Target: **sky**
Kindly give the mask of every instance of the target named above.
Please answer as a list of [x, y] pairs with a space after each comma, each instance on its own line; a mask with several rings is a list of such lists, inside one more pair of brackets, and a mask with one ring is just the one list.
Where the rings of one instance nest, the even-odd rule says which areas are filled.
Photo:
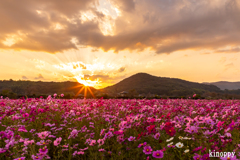
[[101, 88], [114, 84], [134, 74], [142, 72], [157, 76], [164, 77], [178, 78], [195, 82], [240, 81], [240, 7], [240, 0], [195, 0], [66, 0], [20, 0], [0, 0], [0, 15], [1, 19], [0, 32], [0, 80], [9, 80], [60, 81], [77, 81], [85, 85]]

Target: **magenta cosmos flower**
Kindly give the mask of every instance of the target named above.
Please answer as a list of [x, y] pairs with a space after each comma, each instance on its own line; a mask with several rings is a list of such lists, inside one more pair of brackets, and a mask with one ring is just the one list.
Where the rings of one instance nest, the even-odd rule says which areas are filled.
[[13, 160], [25, 160], [25, 157], [20, 157], [15, 159]]
[[0, 153], [3, 153], [7, 151], [2, 148], [0, 148]]
[[153, 156], [155, 158], [163, 158], [164, 154], [161, 150], [156, 150], [158, 151], [153, 151], [152, 157]]
[[143, 146], [146, 146], [147, 144], [147, 142], [146, 142], [139, 144], [138, 147], [139, 148]]
[[155, 139], [158, 140], [160, 136], [160, 133], [156, 133], [154, 136]]
[[145, 146], [143, 150], [144, 153], [147, 154], [151, 154], [152, 153], [152, 149], [151, 146]]
[[45, 148], [40, 149], [42, 148], [39, 149], [39, 153], [46, 154], [47, 154], [48, 150], [47, 147], [43, 147]]
[[201, 155], [199, 155], [195, 153], [195, 157], [194, 155], [193, 158], [195, 160], [200, 160], [201, 159]]
[[238, 160], [236, 156], [232, 157], [231, 155], [230, 157], [226, 156], [227, 157], [222, 157], [219, 159], [224, 160]]

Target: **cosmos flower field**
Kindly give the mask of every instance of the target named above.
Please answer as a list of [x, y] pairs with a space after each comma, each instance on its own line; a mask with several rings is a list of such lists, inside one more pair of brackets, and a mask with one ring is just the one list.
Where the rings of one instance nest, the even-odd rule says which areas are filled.
[[239, 130], [240, 122], [240, 100], [219, 100], [163, 99], [142, 100], [130, 99], [73, 99], [71, 100], [59, 99], [50, 96], [46, 99], [21, 99], [13, 100], [0, 98], [0, 159], [14, 159], [18, 160], [29, 159], [37, 160], [42, 159], [120, 159], [124, 160], [139, 159], [147, 159], [182, 160], [193, 159], [197, 160], [220, 159], [209, 157], [209, 150], [217, 152], [235, 152], [234, 157], [220, 157], [223, 159], [239, 159], [240, 143], [240, 134]]

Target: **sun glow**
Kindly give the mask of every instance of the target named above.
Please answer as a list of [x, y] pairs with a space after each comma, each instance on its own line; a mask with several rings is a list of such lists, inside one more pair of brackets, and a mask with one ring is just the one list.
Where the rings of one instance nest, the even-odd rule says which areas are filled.
[[[58, 64], [54, 65], [53, 66], [58, 69], [60, 73], [67, 75], [66, 78], [71, 78], [72, 81], [73, 79], [77, 81], [85, 86], [90, 86], [96, 88], [101, 88], [106, 86], [106, 81], [107, 78], [111, 79], [111, 76], [114, 76], [114, 72], [116, 74], [121, 66], [119, 66], [115, 64], [99, 62], [95, 59], [92, 63], [84, 63], [80, 61], [65, 63]], [[105, 82], [101, 82], [104, 81], [105, 81]]]
[[80, 88], [78, 92], [76, 93], [75, 97], [78, 97], [80, 93], [81, 94], [83, 91], [84, 95], [84, 99], [87, 98], [88, 92], [90, 93], [93, 98], [95, 98], [95, 96], [90, 87], [88, 86], [83, 85], [85, 84], [82, 84], [78, 85], [74, 87], [71, 88]]
[[78, 76], [73, 77], [80, 83], [84, 85], [85, 86], [89, 86], [93, 87], [98, 85], [97, 84], [101, 83], [100, 82], [99, 79], [93, 80], [88, 79], [90, 78], [86, 79], [83, 79], [85, 78]]

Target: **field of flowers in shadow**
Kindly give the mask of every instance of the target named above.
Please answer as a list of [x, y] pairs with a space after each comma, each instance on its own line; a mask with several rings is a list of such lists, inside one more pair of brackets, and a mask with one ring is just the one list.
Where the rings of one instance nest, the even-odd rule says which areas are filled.
[[107, 159], [118, 160], [151, 159], [182, 160], [193, 159], [197, 160], [218, 159], [220, 158], [209, 158], [209, 150], [217, 152], [236, 152], [235, 157], [226, 157], [221, 159], [235, 159], [239, 158], [240, 144], [240, 135], [239, 131], [240, 117], [239, 113], [240, 109], [240, 101], [236, 100], [195, 100], [171, 99], [159, 100], [111, 99], [107, 100], [101, 99], [78, 99], [72, 100], [56, 99], [50, 96], [46, 99], [20, 99], [16, 100], [4, 99], [0, 99], [0, 159], [18, 159], [16, 160], [31, 159], [35, 160], [44, 159]]

